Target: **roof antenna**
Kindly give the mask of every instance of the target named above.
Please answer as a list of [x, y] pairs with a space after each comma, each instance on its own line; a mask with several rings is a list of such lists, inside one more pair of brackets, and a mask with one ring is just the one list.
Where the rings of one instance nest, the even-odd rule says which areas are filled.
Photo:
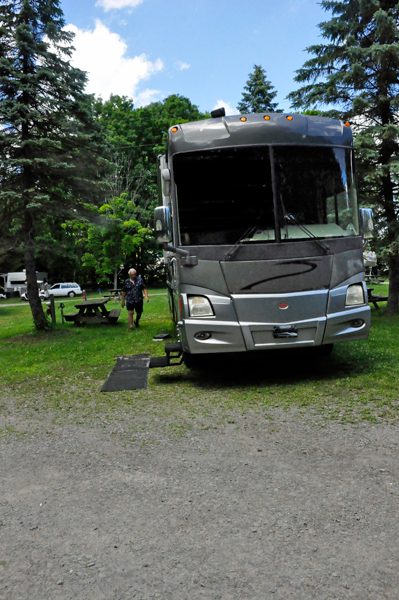
[[212, 118], [215, 118], [224, 117], [226, 113], [225, 112], [225, 108], [223, 107], [221, 107], [214, 110], [210, 113]]

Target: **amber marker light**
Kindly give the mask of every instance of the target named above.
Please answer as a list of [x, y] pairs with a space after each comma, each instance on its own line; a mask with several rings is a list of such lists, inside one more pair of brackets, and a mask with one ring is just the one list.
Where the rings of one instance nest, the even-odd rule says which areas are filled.
[[291, 121], [294, 119], [292, 118], [294, 117], [290, 116], [285, 117], [287, 118], [287, 120]]
[[345, 122], [344, 124], [346, 127], [350, 127], [350, 123], [349, 122]]
[[264, 115], [264, 120], [269, 121], [270, 120], [270, 116], [266, 115], [265, 117]]
[[241, 116], [240, 121], [245, 122], [247, 121], [247, 118], [246, 117], [242, 117]]
[[178, 128], [176, 127], [172, 127], [171, 131], [174, 133], [178, 131]]

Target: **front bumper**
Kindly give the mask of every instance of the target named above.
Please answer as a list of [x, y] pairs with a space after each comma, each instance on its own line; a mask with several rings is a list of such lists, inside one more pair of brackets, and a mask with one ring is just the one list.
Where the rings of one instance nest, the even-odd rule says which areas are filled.
[[[350, 309], [315, 319], [289, 323], [285, 325], [294, 325], [297, 329], [299, 335], [295, 338], [273, 338], [273, 328], [282, 323], [259, 323], [231, 321], [220, 321], [212, 319], [184, 319], [177, 324], [179, 329], [184, 351], [194, 354], [206, 354], [232, 352], [239, 352], [270, 349], [320, 346], [327, 344], [367, 339], [370, 330], [371, 312], [368, 304], [357, 308]], [[210, 333], [211, 337], [206, 340], [197, 340], [195, 335], [205, 332]], [[350, 323], [360, 320], [364, 323], [359, 327], [353, 327]]]

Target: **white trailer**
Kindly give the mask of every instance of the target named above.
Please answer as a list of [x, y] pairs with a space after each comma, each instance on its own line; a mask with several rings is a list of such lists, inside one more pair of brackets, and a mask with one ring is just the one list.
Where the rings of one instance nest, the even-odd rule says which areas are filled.
[[[3, 281], [3, 285], [4, 293], [6, 297], [19, 296], [27, 290], [26, 271], [24, 270], [20, 272], [0, 273], [0, 277]], [[36, 272], [36, 277], [38, 282], [43, 282], [45, 278], [47, 280], [47, 272]]]

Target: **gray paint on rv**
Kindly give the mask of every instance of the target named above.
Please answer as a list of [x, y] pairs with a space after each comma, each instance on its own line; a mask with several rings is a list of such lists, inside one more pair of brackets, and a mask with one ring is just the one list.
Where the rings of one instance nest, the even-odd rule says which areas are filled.
[[[327, 321], [323, 340], [323, 344], [338, 343], [342, 342], [362, 340], [367, 338], [371, 323], [371, 310], [369, 306], [364, 306], [350, 310], [346, 310], [340, 313], [335, 313], [332, 315], [327, 315]], [[351, 327], [351, 322], [358, 319], [362, 319], [364, 321], [364, 325], [360, 328], [355, 328]]]
[[229, 294], [219, 262], [215, 261], [199, 260], [197, 265], [193, 267], [181, 267], [180, 274], [180, 280], [182, 284], [191, 284], [197, 286], [202, 286], [225, 295]]
[[[313, 256], [325, 256], [325, 253], [316, 242], [309, 239], [310, 240], [286, 241], [279, 244], [277, 243], [266, 244], [268, 243], [245, 244], [241, 245], [235, 252], [232, 262], [239, 261], [255, 261], [264, 260], [297, 258]], [[330, 254], [334, 254], [357, 249], [362, 252], [363, 246], [362, 238], [359, 236], [349, 236], [341, 238], [323, 238], [323, 244], [330, 250]], [[225, 256], [233, 247], [229, 245], [227, 246], [184, 246], [184, 249], [188, 251], [199, 259], [211, 261], [223, 261]]]
[[288, 293], [321, 289], [333, 289], [354, 277], [358, 277], [355, 282], [364, 280], [364, 272], [362, 250], [358, 249], [333, 255], [311, 256], [300, 258], [276, 260], [242, 261], [231, 262], [198, 260], [198, 265], [193, 267], [180, 266], [180, 284], [185, 285], [199, 286], [227, 296], [231, 294], [255, 294]]
[[287, 293], [321, 289], [328, 289], [330, 285], [333, 256], [325, 256], [323, 257], [309, 257], [298, 259], [245, 262], [222, 262], [221, 266], [230, 292], [234, 294], [254, 294]]
[[364, 272], [363, 253], [362, 249], [358, 249], [339, 253], [334, 255], [331, 283], [331, 288], [333, 288], [340, 284], [345, 280], [357, 274], [362, 274], [362, 280], [364, 277]]
[[[352, 277], [348, 279], [343, 282], [339, 286], [334, 288], [335, 289], [330, 290], [328, 307], [326, 312], [331, 315], [335, 313], [339, 313], [343, 312], [347, 310], [346, 303], [346, 295], [348, 286], [354, 284], [361, 284], [363, 288], [364, 296], [365, 300], [367, 300], [367, 290], [366, 285], [363, 279], [363, 273]], [[366, 301], [364, 306], [367, 306]]]
[[246, 115], [247, 121], [243, 122], [239, 119], [245, 115], [238, 115], [183, 124], [177, 126], [177, 132], [173, 132], [169, 129], [168, 155], [172, 155], [177, 153], [233, 146], [233, 147], [275, 144], [281, 144], [320, 145], [352, 147], [352, 133], [350, 128], [346, 127], [342, 121], [314, 116], [298, 115], [292, 115], [293, 121], [287, 121], [287, 114], [277, 113], [269, 113], [270, 120], [264, 121], [264, 114], [255, 113]]
[[[240, 322], [283, 324], [297, 323], [323, 318], [325, 318], [328, 298], [328, 290], [317, 290], [317, 291], [288, 294], [279, 294], [239, 295], [233, 295], [233, 301], [238, 318]], [[282, 309], [278, 306], [284, 302], [288, 308]]]
[[[228, 262], [223, 260], [229, 246], [215, 247], [208, 246], [200, 247], [190, 247], [190, 253], [198, 257], [198, 264], [194, 266], [183, 266], [179, 260], [179, 279], [182, 284], [198, 285], [222, 294], [227, 295], [231, 292], [238, 293], [271, 293], [299, 291], [306, 289], [320, 289], [324, 287], [334, 288], [352, 276], [359, 275], [363, 279], [362, 240], [358, 237], [333, 240], [328, 241], [335, 254], [325, 255], [315, 243], [310, 241], [269, 245], [241, 246], [234, 258], [239, 260]], [[295, 267], [291, 277], [286, 277], [288, 265]], [[303, 273], [307, 278], [299, 280]], [[323, 272], [322, 282], [318, 277]], [[304, 283], [308, 287], [301, 287]]]
[[[185, 337], [182, 338], [184, 350], [197, 354], [207, 354], [224, 352], [243, 352], [247, 350], [244, 340], [242, 328], [238, 322], [214, 321], [213, 322], [187, 319], [184, 323]], [[202, 331], [210, 332], [213, 336], [207, 340], [199, 340], [195, 338], [195, 334]]]
[[[206, 321], [209, 322], [213, 320], [237, 322], [237, 316], [234, 310], [234, 307], [230, 297], [215, 293], [214, 291], [208, 288], [198, 286], [182, 285], [180, 290], [183, 304], [183, 313], [189, 318], [188, 299], [188, 295], [200, 295], [205, 296], [210, 300], [216, 315], [213, 317], [206, 317]], [[202, 321], [205, 319], [197, 318], [197, 320]]]

